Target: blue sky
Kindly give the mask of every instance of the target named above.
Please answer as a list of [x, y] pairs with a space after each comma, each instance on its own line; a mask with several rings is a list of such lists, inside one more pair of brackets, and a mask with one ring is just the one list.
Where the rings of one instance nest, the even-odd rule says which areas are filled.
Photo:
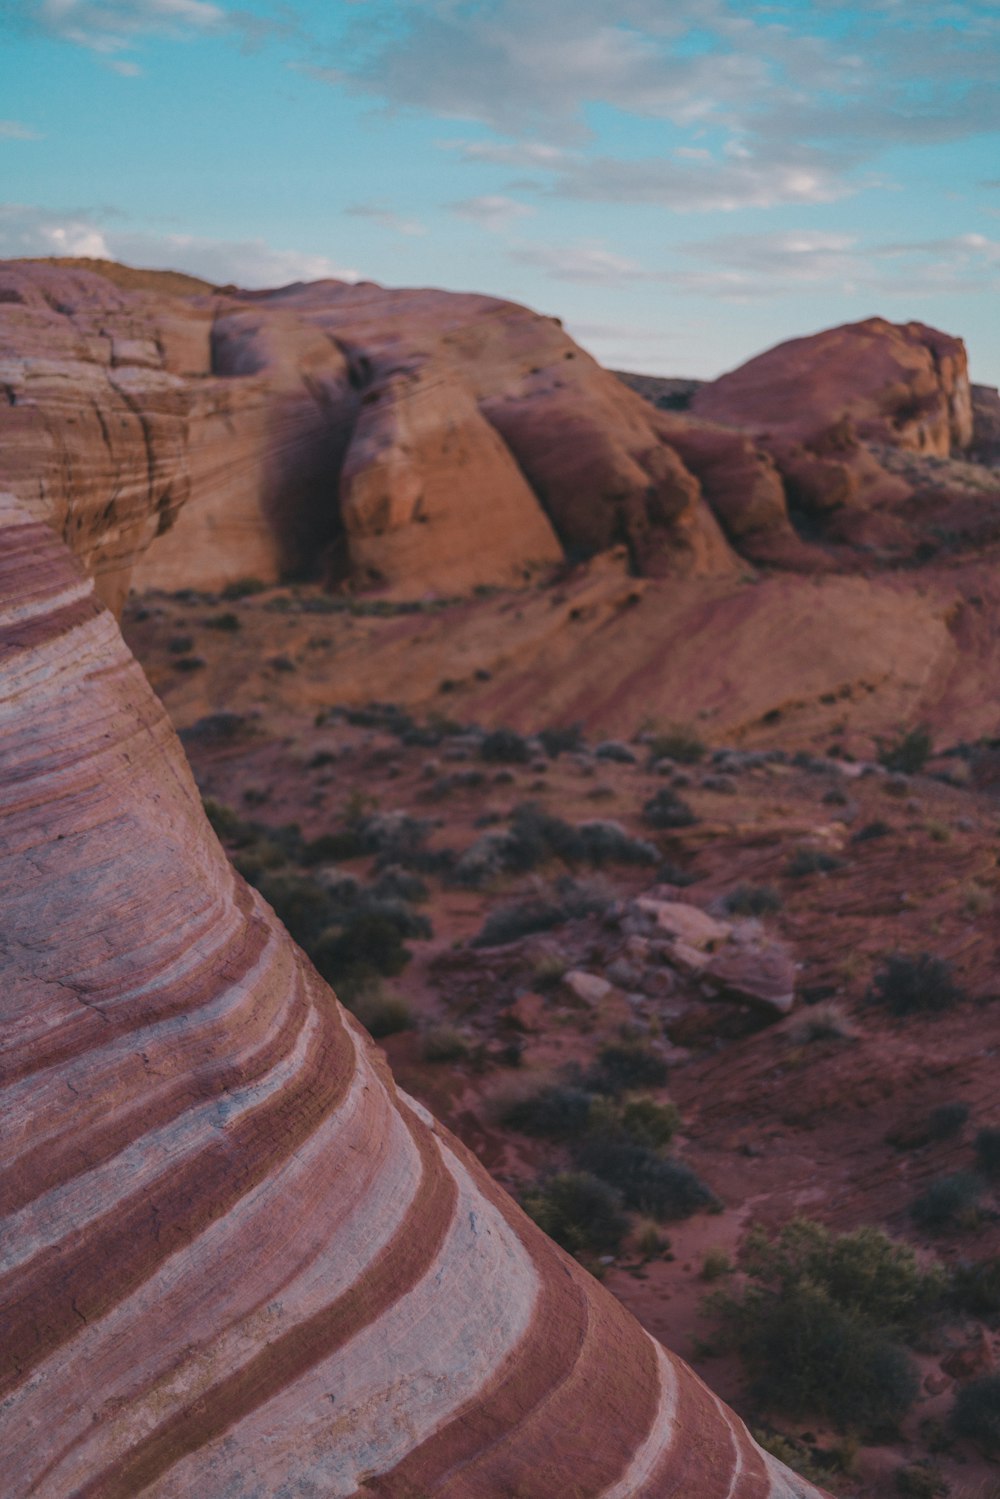
[[925, 321], [967, 338], [974, 379], [1000, 384], [1000, 0], [769, 0], [241, 0], [0, 0], [0, 254], [95, 254], [257, 286], [325, 275], [493, 292], [563, 317], [568, 328], [607, 365], [709, 378], [782, 339], [873, 314]]

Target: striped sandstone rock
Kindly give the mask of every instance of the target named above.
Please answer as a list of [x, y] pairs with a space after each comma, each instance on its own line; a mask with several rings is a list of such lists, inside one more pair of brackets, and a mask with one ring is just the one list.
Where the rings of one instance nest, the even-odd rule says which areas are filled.
[[607, 1292], [538, 1231], [452, 1136], [396, 1087], [379, 1053], [325, 986], [260, 897], [234, 873], [208, 826], [178, 740], [107, 611], [57, 535], [10, 496], [0, 498], [0, 859], [2, 1058], [0, 1185], [0, 1443], [3, 1493], [13, 1499], [270, 1499], [285, 1496], [480, 1499], [635, 1499], [803, 1499], [817, 1492], [756, 1448], [740, 1422], [671, 1354], [657, 1345]]

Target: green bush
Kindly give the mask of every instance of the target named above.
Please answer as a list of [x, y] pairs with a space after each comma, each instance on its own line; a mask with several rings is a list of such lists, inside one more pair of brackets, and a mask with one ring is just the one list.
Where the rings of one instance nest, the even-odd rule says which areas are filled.
[[541, 1088], [534, 1094], [514, 1099], [503, 1106], [499, 1118], [504, 1125], [528, 1135], [563, 1140], [579, 1135], [586, 1129], [590, 1116], [592, 1095], [579, 1088], [569, 1086], [549, 1085]]
[[990, 1374], [972, 1381], [958, 1391], [952, 1414], [952, 1424], [956, 1433], [971, 1440], [991, 1454], [1000, 1451], [1000, 1374]]
[[529, 743], [525, 737], [511, 729], [500, 728], [486, 735], [480, 745], [480, 755], [486, 762], [505, 764], [525, 764], [531, 761], [531, 752]]
[[928, 1119], [928, 1134], [930, 1139], [938, 1141], [951, 1138], [960, 1132], [969, 1119], [970, 1110], [968, 1105], [960, 1101], [941, 1105], [932, 1111]]
[[1000, 1128], [988, 1127], [979, 1130], [975, 1139], [975, 1152], [976, 1162], [981, 1171], [992, 1177], [1000, 1176]]
[[661, 1157], [654, 1149], [624, 1137], [584, 1137], [574, 1152], [577, 1164], [590, 1173], [614, 1185], [621, 1192], [626, 1206], [660, 1221], [680, 1220], [704, 1209], [717, 1206], [717, 1198], [692, 1170], [683, 1163]]
[[911, 1216], [921, 1228], [937, 1230], [970, 1226], [978, 1220], [978, 1204], [983, 1188], [981, 1180], [972, 1172], [960, 1172], [936, 1178], [911, 1205]]
[[542, 729], [538, 736], [547, 755], [554, 759], [564, 752], [576, 752], [584, 748], [584, 738], [581, 725], [575, 724], [566, 728], [553, 727]]
[[402, 971], [411, 956], [405, 945], [398, 925], [389, 917], [371, 912], [361, 912], [354, 920], [338, 928], [328, 928], [311, 947], [310, 955], [319, 972], [335, 988], [352, 983], [356, 984], [373, 974], [392, 976]]
[[340, 992], [339, 998], [374, 1038], [378, 1039], [410, 1028], [413, 1024], [412, 1014], [406, 1001], [400, 996], [386, 993], [376, 978], [370, 978], [356, 986], [350, 986], [346, 993]]
[[421, 1051], [424, 1060], [430, 1062], [452, 1062], [462, 1060], [469, 1055], [469, 1045], [465, 1036], [452, 1026], [438, 1026], [430, 1029], [424, 1034]]
[[938, 1012], [952, 1008], [965, 997], [961, 988], [955, 983], [950, 965], [924, 951], [915, 957], [899, 953], [891, 955], [876, 975], [868, 994], [869, 1001], [880, 1004], [898, 1017], [915, 1013]]
[[943, 1481], [940, 1471], [927, 1463], [917, 1463], [896, 1469], [895, 1482], [897, 1492], [906, 1499], [945, 1499], [949, 1492], [948, 1484]]
[[782, 899], [777, 890], [771, 885], [740, 884], [723, 896], [723, 905], [726, 912], [733, 915], [757, 917], [774, 913], [781, 909]]
[[659, 1055], [640, 1042], [625, 1042], [605, 1045], [598, 1054], [597, 1064], [588, 1072], [587, 1083], [594, 1091], [614, 1095], [636, 1088], [662, 1085], [667, 1079], [667, 1065]]
[[204, 622], [207, 627], [217, 631], [230, 633], [240, 630], [241, 622], [238, 616], [232, 612], [225, 612], [208, 618]]
[[642, 817], [647, 826], [657, 829], [677, 829], [693, 825], [697, 820], [696, 815], [688, 804], [668, 787], [662, 787], [644, 803]]
[[671, 726], [664, 732], [658, 733], [646, 741], [651, 763], [663, 758], [669, 758], [679, 763], [693, 764], [703, 760], [707, 747], [696, 731], [690, 725], [676, 724]]
[[1000, 1255], [991, 1258], [958, 1265], [953, 1272], [951, 1289], [954, 1302], [960, 1309], [978, 1317], [996, 1318], [1000, 1313]]
[[791, 878], [803, 878], [816, 873], [831, 873], [843, 867], [843, 861], [835, 856], [822, 850], [804, 847], [797, 850], [786, 866], [785, 872]]
[[922, 1270], [910, 1248], [895, 1243], [875, 1228], [866, 1228], [835, 1237], [820, 1224], [797, 1218], [772, 1239], [758, 1229], [749, 1236], [745, 1256], [747, 1283], [738, 1294], [717, 1294], [708, 1301], [719, 1316], [727, 1338], [740, 1353], [752, 1377], [758, 1400], [795, 1418], [819, 1417], [839, 1427], [874, 1433], [895, 1426], [915, 1397], [920, 1379], [912, 1360], [894, 1339], [913, 1334], [930, 1320], [940, 1303], [945, 1280], [940, 1269]]
[[915, 774], [922, 769], [933, 751], [933, 742], [929, 730], [923, 726], [919, 726], [890, 741], [876, 740], [878, 759], [885, 768], [896, 773]]
[[547, 1234], [571, 1253], [615, 1253], [628, 1227], [628, 1219], [622, 1211], [620, 1194], [607, 1184], [587, 1172], [576, 1171], [557, 1174], [526, 1192], [521, 1199], [523, 1208]]
[[628, 1101], [622, 1106], [620, 1116], [622, 1129], [630, 1139], [652, 1148], [662, 1148], [668, 1144], [680, 1127], [680, 1117], [674, 1104], [659, 1104], [650, 1098], [640, 1097]]
[[248, 577], [227, 584], [221, 593], [224, 600], [231, 601], [236, 601], [262, 592], [266, 590], [267, 585], [259, 579]]

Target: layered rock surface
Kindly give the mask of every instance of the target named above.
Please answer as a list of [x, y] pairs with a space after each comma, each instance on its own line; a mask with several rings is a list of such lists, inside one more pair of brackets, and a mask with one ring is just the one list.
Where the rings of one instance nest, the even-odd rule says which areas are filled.
[[[519, 582], [537, 566], [624, 542], [640, 572], [726, 572], [735, 562], [694, 478], [661, 435], [658, 415], [575, 345], [555, 321], [489, 297], [322, 282], [265, 293], [203, 292], [168, 277], [161, 292], [152, 273], [135, 277], [49, 263], [10, 262], [0, 272], [5, 408], [0, 409], [3, 484], [64, 532], [113, 605], [120, 600], [134, 564], [143, 558], [136, 582], [145, 586], [210, 588], [247, 575], [271, 582], [281, 573], [324, 568], [330, 578], [413, 595]], [[69, 494], [76, 496], [72, 528], [67, 528]]]
[[687, 1369], [650, 1339], [614, 1299], [533, 1227], [453, 1138], [396, 1088], [384, 1064], [259, 898], [232, 871], [207, 825], [177, 738], [106, 610], [52, 531], [15, 499], [0, 498], [0, 764], [7, 789], [2, 832], [4, 1075], [0, 1310], [4, 1353], [0, 1415], [6, 1492], [43, 1499], [294, 1493], [481, 1496], [806, 1496], [816, 1492], [754, 1446], [743, 1427]]

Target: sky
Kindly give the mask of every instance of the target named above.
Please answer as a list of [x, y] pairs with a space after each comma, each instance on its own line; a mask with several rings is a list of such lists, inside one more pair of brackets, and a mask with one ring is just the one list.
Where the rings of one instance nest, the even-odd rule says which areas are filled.
[[925, 322], [966, 338], [974, 380], [1000, 382], [1000, 0], [465, 0], [0, 0], [0, 255], [89, 255], [190, 271], [211, 281], [263, 286], [326, 276], [489, 292], [562, 317], [569, 331], [607, 366], [708, 379], [782, 340], [873, 315]]

